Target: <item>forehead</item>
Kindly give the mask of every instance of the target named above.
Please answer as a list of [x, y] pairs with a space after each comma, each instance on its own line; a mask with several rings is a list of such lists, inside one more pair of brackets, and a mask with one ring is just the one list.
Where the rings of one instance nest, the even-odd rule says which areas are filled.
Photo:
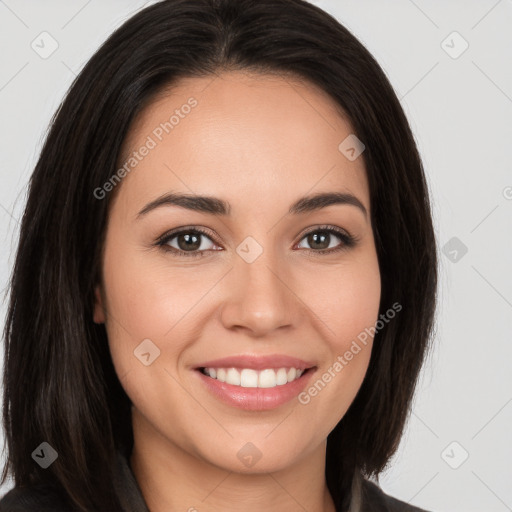
[[[133, 123], [123, 146], [118, 166], [132, 169], [123, 180], [121, 193], [130, 204], [140, 204], [139, 197], [149, 200], [169, 190], [226, 197], [235, 204], [238, 196], [243, 193], [243, 205], [255, 200], [273, 202], [277, 199], [291, 203], [295, 197], [320, 189], [353, 192], [370, 211], [367, 179], [363, 159], [349, 160], [338, 149], [341, 142], [353, 132], [350, 123], [337, 103], [316, 86], [287, 76], [267, 75], [235, 71], [207, 77], [183, 79], [160, 93], [142, 110]], [[133, 166], [125, 166], [143, 146], [150, 148]]]

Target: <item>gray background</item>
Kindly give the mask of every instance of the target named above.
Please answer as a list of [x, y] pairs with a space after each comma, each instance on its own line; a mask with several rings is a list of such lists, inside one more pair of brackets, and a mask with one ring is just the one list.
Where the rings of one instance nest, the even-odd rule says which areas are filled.
[[[368, 47], [388, 75], [407, 114], [422, 153], [433, 200], [436, 229], [441, 252], [439, 312], [435, 348], [422, 373], [411, 418], [399, 450], [379, 482], [387, 493], [432, 511], [475, 511], [500, 512], [512, 509], [512, 375], [509, 362], [512, 355], [512, 279], [510, 268], [512, 249], [512, 67], [512, 0], [453, 1], [399, 0], [390, 1], [318, 0], [312, 2], [334, 15]], [[0, 141], [0, 288], [4, 291], [13, 262], [13, 255], [28, 179], [36, 160], [49, 121], [73, 79], [93, 52], [117, 26], [148, 2], [119, 0], [45, 0], [0, 0], [0, 110], [1, 114]], [[51, 39], [39, 35], [46, 30], [59, 46], [49, 58], [42, 58], [30, 44], [51, 49]], [[3, 302], [0, 312], [2, 326], [7, 305]], [[0, 496], [13, 485], [0, 487]]]

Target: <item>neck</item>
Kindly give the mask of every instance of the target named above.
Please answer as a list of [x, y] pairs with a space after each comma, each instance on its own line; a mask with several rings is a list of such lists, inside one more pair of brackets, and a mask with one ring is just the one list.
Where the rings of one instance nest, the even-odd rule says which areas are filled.
[[295, 512], [300, 509], [310, 512], [337, 512], [325, 480], [325, 470], [326, 442], [322, 443], [306, 457], [297, 462], [291, 467], [274, 472], [242, 474], [227, 470], [213, 464], [186, 451], [156, 432], [138, 411], [134, 408], [132, 413], [134, 444], [130, 460], [130, 465], [150, 512], [182, 511], [193, 512], [201, 512], [205, 510], [212, 512], [232, 512], [239, 511], [243, 503], [243, 512], [261, 512], [261, 510], [279, 510], [283, 512]]

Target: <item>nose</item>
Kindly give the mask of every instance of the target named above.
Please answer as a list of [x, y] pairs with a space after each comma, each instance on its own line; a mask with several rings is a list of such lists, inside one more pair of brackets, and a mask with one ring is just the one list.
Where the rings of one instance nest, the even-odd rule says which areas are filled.
[[225, 283], [226, 291], [221, 317], [224, 327], [228, 329], [245, 330], [249, 336], [260, 337], [271, 334], [274, 330], [296, 327], [300, 318], [304, 317], [302, 302], [294, 291], [294, 285], [292, 275], [289, 269], [285, 270], [286, 262], [277, 263], [264, 252], [253, 263], [248, 263], [241, 258], [237, 259], [234, 268], [229, 274], [229, 280]]

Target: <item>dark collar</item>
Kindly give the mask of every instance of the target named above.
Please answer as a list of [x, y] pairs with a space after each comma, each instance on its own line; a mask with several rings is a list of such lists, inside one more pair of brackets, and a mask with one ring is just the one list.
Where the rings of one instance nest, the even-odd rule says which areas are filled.
[[129, 453], [122, 449], [118, 449], [117, 454], [117, 469], [114, 481], [114, 485], [117, 491], [117, 493], [122, 503], [123, 509], [127, 512], [150, 512], [146, 504], [139, 486], [129, 464]]

